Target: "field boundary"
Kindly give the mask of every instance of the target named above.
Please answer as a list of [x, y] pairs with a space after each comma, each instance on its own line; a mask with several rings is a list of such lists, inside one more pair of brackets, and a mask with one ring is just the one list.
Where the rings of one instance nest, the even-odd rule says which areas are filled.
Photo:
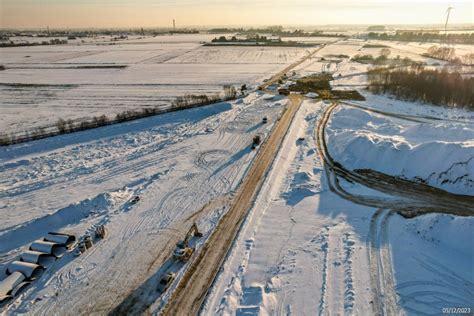
[[[224, 98], [218, 101], [212, 100], [205, 102], [200, 102], [176, 107], [162, 108], [146, 108], [139, 110], [126, 112], [119, 118], [108, 119], [105, 115], [87, 120], [81, 119], [64, 121], [65, 127], [63, 130], [58, 128], [58, 123], [51, 124], [38, 128], [39, 132], [32, 130], [31, 134], [27, 131], [8, 135], [8, 134], [0, 132], [0, 146], [8, 146], [16, 144], [24, 143], [41, 139], [83, 131], [122, 123], [159, 115], [174, 112], [190, 109], [236, 100], [239, 97], [233, 97], [229, 98]], [[73, 122], [73, 125], [68, 127], [69, 122]]]

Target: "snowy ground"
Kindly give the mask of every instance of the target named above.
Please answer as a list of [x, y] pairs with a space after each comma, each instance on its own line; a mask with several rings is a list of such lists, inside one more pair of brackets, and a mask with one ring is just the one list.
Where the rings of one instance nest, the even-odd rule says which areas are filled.
[[[473, 240], [473, 218], [434, 214], [406, 219], [388, 210], [371, 209], [347, 201], [330, 191], [321, 160], [316, 150], [315, 130], [325, 104], [307, 100], [298, 114], [269, 176], [207, 300], [202, 314], [231, 315], [377, 314], [379, 301], [383, 301], [385, 311], [391, 314], [442, 314], [442, 308], [455, 306], [473, 308], [474, 286], [474, 246], [467, 240]], [[474, 115], [470, 112], [395, 100], [385, 96], [376, 96], [361, 90], [367, 100], [352, 103], [393, 115], [384, 115], [345, 105], [339, 107], [329, 124], [327, 142], [334, 158], [348, 168], [370, 168], [411, 179], [424, 179], [429, 184], [452, 192], [472, 195], [474, 175]], [[335, 74], [334, 87], [340, 89], [362, 89], [366, 84], [366, 66], [336, 55], [343, 54], [351, 57], [367, 50], [362, 41], [348, 40], [328, 46], [296, 69], [299, 76], [325, 71]], [[343, 188], [354, 194], [369, 196], [384, 196], [378, 192], [343, 181]], [[418, 60], [430, 61], [404, 46], [393, 52]]]
[[[407, 54], [418, 54], [420, 55], [426, 53], [430, 47], [435, 46], [444, 46], [443, 44], [435, 43], [406, 42], [382, 41], [370, 41], [370, 43], [377, 43], [389, 46], [389, 48], [394, 49], [394, 52], [399, 52]], [[467, 54], [472, 53], [472, 45], [460, 44], [449, 44], [448, 46], [455, 49], [456, 56], [461, 57]], [[394, 54], [396, 57], [397, 53]]]
[[[302, 315], [329, 312], [337, 314], [354, 310], [360, 314], [369, 311], [370, 291], [364, 287], [354, 287], [354, 270], [361, 269], [366, 263], [365, 242], [362, 236], [367, 233], [367, 228], [362, 225], [370, 220], [371, 211], [345, 201], [329, 191], [326, 183], [323, 166], [317, 152], [314, 134], [315, 126], [323, 108], [321, 103], [305, 102], [297, 115], [279, 156], [239, 237], [210, 296], [203, 314], [233, 315], [284, 314]], [[368, 283], [368, 274], [358, 273], [356, 282]], [[362, 232], [354, 232], [352, 225], [361, 226]], [[354, 306], [354, 295], [359, 299]], [[353, 223], [347, 223], [348, 215]]]
[[[453, 240], [472, 240], [474, 221], [470, 218], [459, 218], [443, 215], [427, 215], [414, 219], [408, 220], [387, 211], [380, 213], [375, 210], [348, 202], [330, 191], [321, 161], [316, 150], [315, 128], [324, 107], [322, 103], [306, 101], [300, 110], [278, 158], [240, 235], [207, 301], [203, 314], [232, 315], [329, 314], [352, 314], [359, 315], [376, 313], [372, 282], [382, 282], [385, 288], [386, 304], [392, 304], [397, 313], [415, 314], [420, 312], [441, 313], [441, 307], [452, 306], [470, 307], [474, 287], [472, 269], [474, 248], [468, 242], [461, 245]], [[383, 262], [388, 277], [378, 279], [368, 260], [369, 251], [374, 251], [376, 260]], [[345, 182], [346, 189], [361, 194], [373, 194], [368, 190]], [[375, 248], [368, 242], [371, 237], [376, 240]]]
[[[236, 188], [254, 154], [249, 145], [253, 136], [258, 133], [265, 136], [287, 100], [255, 92], [245, 99], [231, 103], [222, 103], [197, 109], [172, 113], [128, 123], [4, 148], [0, 152], [1, 188], [1, 210], [4, 214], [0, 229], [0, 237], [2, 269], [33, 241], [51, 231], [67, 230], [80, 236], [100, 223], [105, 223], [109, 231], [109, 237], [86, 256], [74, 260], [71, 254], [59, 261], [8, 309], [12, 312], [33, 312], [88, 311], [91, 297], [102, 298], [93, 302], [96, 309], [105, 310], [112, 308], [141, 283], [169, 238], [179, 238], [187, 229], [185, 220], [214, 198], [224, 196]], [[208, 232], [222, 212], [220, 207], [196, 217], [201, 230]], [[134, 206], [128, 201], [135, 195], [140, 195], [143, 199]], [[261, 117], [268, 116], [269, 124], [261, 124]], [[131, 266], [136, 270], [123, 279]]]
[[[336, 43], [324, 47], [309, 59], [294, 69], [300, 76], [305, 76], [320, 72], [332, 72], [337, 73], [341, 62], [348, 62], [346, 58], [338, 56], [345, 55], [350, 58], [356, 55], [364, 44], [362, 40], [350, 39], [349, 40], [339, 41]], [[358, 67], [357, 63], [353, 63], [354, 67]]]
[[[112, 118], [118, 113], [129, 109], [168, 106], [175, 97], [187, 94], [208, 94], [221, 93], [223, 85], [230, 84], [239, 87], [243, 84], [250, 86], [260, 83], [270, 75], [279, 71], [289, 64], [300, 59], [309, 52], [306, 48], [250, 47], [202, 47], [202, 42], [211, 40], [214, 35], [196, 34], [135, 38], [114, 42], [113, 46], [106, 42], [45, 46], [0, 48], [0, 64], [6, 66], [6, 70], [0, 72], [0, 132], [5, 133], [19, 132], [24, 130], [56, 123], [59, 118], [67, 119], [88, 118], [104, 114]], [[102, 68], [115, 66], [125, 68]]]
[[474, 122], [458, 122], [428, 119], [419, 121], [397, 118], [343, 105], [334, 113], [328, 129], [328, 141], [331, 154], [335, 159], [350, 169], [365, 169], [370, 168], [384, 173], [403, 177], [412, 180], [418, 180], [454, 193], [465, 194], [472, 194], [474, 190]]
[[[249, 146], [253, 134], [266, 135], [286, 103], [286, 99], [254, 91], [246, 99], [194, 109], [0, 149], [0, 211], [3, 215], [0, 224], [0, 271], [35, 239], [52, 230], [63, 230], [82, 235], [101, 223], [106, 224], [110, 235], [84, 256], [75, 258], [70, 254], [60, 260], [4, 310], [8, 314], [104, 313], [144, 290], [136, 305], [135, 312], [157, 312], [176, 284], [160, 299], [154, 291], [145, 291], [150, 285], [153, 289], [161, 273], [174, 270], [180, 277], [187, 267], [165, 261], [170, 250], [195, 219], [207, 237], [227, 207], [227, 201], [240, 182], [254, 156]], [[294, 120], [262, 189], [206, 301], [202, 315], [252, 315], [377, 314], [382, 301], [388, 314], [440, 314], [443, 307], [470, 307], [473, 311], [474, 273], [473, 218], [434, 214], [406, 219], [388, 210], [379, 210], [355, 204], [332, 192], [316, 144], [316, 126], [329, 103], [306, 100]], [[474, 143], [474, 115], [468, 112], [393, 100], [386, 96], [376, 96], [361, 90], [367, 100], [353, 103], [366, 109], [340, 104], [327, 126], [327, 143], [334, 158], [350, 169], [368, 167], [392, 174], [426, 179], [429, 184], [457, 193], [472, 194]], [[245, 48], [197, 47], [174, 58], [176, 63], [160, 62], [156, 69], [166, 69], [180, 84], [213, 85], [215, 80], [266, 77], [303, 56], [297, 50], [284, 48], [282, 56], [267, 48], [251, 53]], [[296, 69], [299, 76], [329, 70], [338, 77], [332, 84], [340, 88], [360, 89], [365, 83], [365, 66], [335, 55], [357, 55], [365, 41], [348, 40], [326, 47]], [[99, 70], [136, 72], [131, 78], [159, 83], [167, 80], [154, 76], [154, 69], [140, 63], [122, 70]], [[381, 193], [341, 180], [342, 187], [352, 194], [383, 197]], [[127, 81], [123, 77], [97, 73], [91, 80], [97, 84], [105, 78], [113, 82]], [[189, 68], [197, 75], [187, 79], [172, 70]], [[70, 76], [67, 68], [63, 75], [86, 89], [81, 77]], [[137, 194], [143, 198], [137, 205], [131, 205], [130, 201]], [[261, 65], [253, 73], [246, 73], [253, 62]], [[232, 64], [222, 64], [221, 48]], [[269, 124], [262, 125], [261, 118], [268, 115]], [[25, 69], [11, 69], [17, 77]], [[143, 96], [153, 96], [149, 90], [142, 90]], [[164, 37], [158, 40], [160, 45], [169, 43]], [[262, 63], [259, 57], [276, 62]], [[204, 65], [205, 56], [209, 56], [209, 63]], [[210, 71], [200, 77], [200, 71]], [[138, 42], [151, 39], [133, 39]]]

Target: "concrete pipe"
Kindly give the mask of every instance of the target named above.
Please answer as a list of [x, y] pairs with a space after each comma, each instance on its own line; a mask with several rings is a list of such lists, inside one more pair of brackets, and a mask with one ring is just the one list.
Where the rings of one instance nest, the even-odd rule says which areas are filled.
[[50, 242], [42, 240], [37, 240], [30, 245], [30, 250], [31, 250], [48, 254], [50, 254], [58, 258], [62, 257], [66, 252], [66, 247], [62, 245], [52, 242]]
[[19, 272], [23, 274], [26, 278], [26, 279], [33, 280], [39, 277], [42, 273], [44, 269], [44, 268], [36, 264], [26, 262], [18, 261], [14, 261], [8, 266], [7, 270], [7, 274], [12, 274], [15, 272]]
[[64, 234], [51, 232], [46, 235], [44, 239], [47, 241], [56, 243], [62, 245], [63, 245], [68, 249], [72, 248], [75, 244], [76, 240], [75, 236]]
[[93, 242], [90, 236], [85, 236], [84, 241], [84, 245], [85, 243], [86, 249], [87, 249], [91, 248], [93, 246]]
[[0, 282], [0, 303], [8, 299], [13, 297], [29, 284], [29, 282], [25, 281], [25, 276], [20, 272], [14, 272]]
[[106, 234], [106, 230], [104, 225], [101, 225], [97, 227], [95, 231], [96, 238], [101, 238], [99, 239], [105, 238]]
[[78, 247], [81, 253], [83, 253], [87, 250], [86, 246], [84, 242], [80, 242]]
[[56, 258], [53, 256], [49, 254], [41, 252], [36, 251], [28, 250], [21, 255], [21, 261], [37, 264], [44, 268], [48, 268], [55, 262]]

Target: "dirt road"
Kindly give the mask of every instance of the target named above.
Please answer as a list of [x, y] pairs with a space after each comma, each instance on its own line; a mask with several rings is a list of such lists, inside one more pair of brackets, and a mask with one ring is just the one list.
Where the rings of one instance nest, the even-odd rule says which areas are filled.
[[302, 59], [288, 66], [284, 69], [278, 73], [276, 74], [270, 79], [258, 87], [259, 90], [264, 90], [269, 86], [279, 81], [286, 74], [294, 68], [298, 66], [307, 60], [311, 58], [319, 51], [328, 45], [331, 45], [338, 41], [333, 41], [327, 43], [321, 44], [321, 46], [312, 52]]
[[251, 208], [276, 155], [292, 121], [302, 102], [302, 96], [292, 95], [289, 98], [289, 106], [276, 124], [268, 139], [261, 147], [251, 167], [233, 200], [231, 207], [221, 220], [214, 231], [193, 262], [170, 298], [167, 305], [163, 311], [163, 315], [194, 315], [198, 313], [209, 288], [216, 276], [246, 216]]

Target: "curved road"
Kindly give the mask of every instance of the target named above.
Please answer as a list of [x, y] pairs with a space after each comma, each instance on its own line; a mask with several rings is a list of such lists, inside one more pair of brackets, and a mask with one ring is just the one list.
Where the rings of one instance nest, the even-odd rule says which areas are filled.
[[[325, 132], [326, 126], [331, 115], [334, 110], [339, 104], [333, 102], [325, 111], [317, 129], [318, 149], [329, 173], [335, 174], [329, 183], [335, 183], [332, 188], [340, 195], [345, 198], [357, 203], [374, 207], [387, 208], [396, 208], [397, 212], [406, 217], [412, 217], [430, 212], [447, 213], [462, 216], [474, 216], [474, 197], [465, 195], [454, 194], [438, 188], [389, 175], [370, 169], [349, 170], [336, 161], [331, 156], [327, 147]], [[342, 189], [338, 184], [337, 176], [349, 181], [354, 182], [394, 197], [394, 199], [390, 200], [378, 198], [371, 198], [352, 195]]]

